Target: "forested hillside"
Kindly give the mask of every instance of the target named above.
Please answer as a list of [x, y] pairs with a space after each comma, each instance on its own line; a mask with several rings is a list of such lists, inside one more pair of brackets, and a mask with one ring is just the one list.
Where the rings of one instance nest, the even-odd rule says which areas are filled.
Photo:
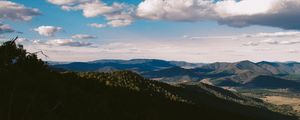
[[234, 94], [228, 91], [203, 84], [196, 85], [182, 85], [174, 86], [159, 82], [146, 79], [132, 72], [124, 71], [105, 73], [92, 73], [58, 72], [50, 68], [42, 60], [38, 59], [36, 53], [29, 53], [25, 51], [21, 45], [17, 45], [14, 40], [3, 43], [0, 47], [0, 96], [0, 120], [92, 120], [96, 119], [111, 120], [118, 120], [122, 119], [135, 120], [165, 120], [170, 119], [174, 120], [191, 119], [216, 120], [226, 119], [235, 120], [292, 120], [297, 119], [288, 113], [284, 115], [267, 109], [262, 101]]

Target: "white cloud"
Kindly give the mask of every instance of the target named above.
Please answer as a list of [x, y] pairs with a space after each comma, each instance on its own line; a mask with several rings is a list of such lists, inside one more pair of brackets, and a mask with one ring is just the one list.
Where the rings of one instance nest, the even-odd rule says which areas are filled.
[[132, 22], [131, 20], [111, 20], [113, 21], [109, 21], [107, 24], [113, 27], [121, 27], [130, 25]]
[[205, 20], [209, 19], [214, 18], [215, 14], [213, 3], [212, 1], [204, 0], [145, 0], [138, 5], [137, 11], [137, 15], [140, 17], [148, 19], [159, 20], [166, 20], [185, 21], [190, 21]]
[[[275, 45], [291, 45], [300, 44], [300, 32], [294, 31], [288, 31], [284, 32], [277, 32], [261, 33], [247, 34], [234, 36], [236, 37], [234, 38], [246, 40], [251, 40], [250, 42], [244, 43], [243, 44], [243, 45], [248, 46], [255, 46], [264, 44]], [[224, 36], [223, 39], [226, 39]]]
[[107, 26], [105, 24], [91, 23], [92, 24], [88, 24], [88, 26], [98, 28], [103, 28]]
[[32, 43], [37, 45], [46, 44], [40, 40], [32, 40]]
[[[286, 29], [300, 29], [300, 23], [296, 21], [298, 20], [296, 19], [300, 19], [300, 1], [298, 0], [262, 0], [264, 1], [258, 0], [250, 0], [234, 1], [230, 0], [233, 2], [233, 6], [240, 6], [237, 8], [233, 7], [229, 5], [221, 7], [225, 9], [225, 13], [224, 15], [224, 11], [218, 12], [220, 17], [220, 18], [216, 20], [221, 24], [224, 24], [235, 27], [243, 27], [253, 25], [260, 25], [265, 26], [276, 27]], [[216, 3], [229, 2], [227, 1], [220, 1]], [[248, 3], [250, 4], [240, 5], [242, 3]], [[251, 8], [256, 8], [254, 9], [249, 9]]]
[[288, 45], [295, 44], [299, 44], [300, 42], [300, 40], [282, 40], [284, 41], [279, 41], [279, 44]]
[[39, 27], [34, 29], [34, 31], [38, 32], [40, 35], [47, 36], [48, 37], [56, 35], [54, 34], [62, 30], [62, 28], [61, 27], [49, 26], [39, 26]]
[[258, 46], [259, 44], [259, 42], [255, 42], [251, 41], [249, 43], [248, 41], [245, 45], [244, 43], [244, 46]]
[[300, 24], [298, 21], [300, 18], [300, 0], [243, 0], [239, 1], [235, 0], [228, 0], [213, 2], [215, 0], [145, 0], [139, 4], [137, 10], [137, 15], [142, 18], [156, 20], [186, 21], [190, 21], [213, 20], [219, 22], [220, 24], [224, 24], [235, 27], [243, 27], [251, 25], [259, 25], [266, 26], [277, 27], [285, 29], [300, 29]]
[[16, 42], [20, 43], [29, 42], [30, 42], [30, 40], [26, 38], [18, 38]]
[[300, 40], [279, 40], [269, 39], [265, 39], [267, 40], [262, 40], [261, 43], [266, 43], [276, 45], [276, 44], [281, 45], [286, 45], [299, 44], [300, 42]]
[[8, 33], [12, 33], [16, 31], [9, 26], [10, 25], [4, 24], [0, 22], [0, 34]]
[[107, 25], [109, 25], [113, 27], [120, 27], [127, 26], [133, 23], [134, 19], [133, 15], [134, 13], [133, 9], [127, 9], [129, 10], [125, 12], [123, 11], [119, 13], [114, 13], [105, 15], [106, 19], [108, 20]]
[[46, 44], [50, 45], [59, 46], [68, 46], [77, 47], [90, 46], [93, 44], [86, 42], [75, 41], [71, 39], [54, 39], [56, 40], [51, 40], [46, 42]]
[[[215, 9], [218, 13], [220, 16], [225, 17], [230, 16], [245, 15], [249, 15], [262, 14], [266, 13], [272, 8], [272, 4], [278, 0], [243, 0], [238, 2], [234, 0], [225, 0], [223, 1], [218, 1], [216, 4]], [[254, 8], [256, 9], [253, 9]]]
[[266, 40], [262, 40], [261, 43], [275, 44], [276, 44], [280, 43], [276, 40], [272, 39], [264, 39]]
[[85, 34], [76, 34], [71, 37], [74, 39], [93, 39], [98, 38], [96, 36]]
[[114, 23], [122, 21], [128, 25], [132, 23], [137, 19], [141, 18], [155, 20], [185, 21], [198, 21], [209, 20], [216, 21], [220, 24], [223, 24], [235, 27], [244, 27], [252, 25], [256, 25], [276, 27], [286, 29], [300, 29], [300, 22], [297, 21], [300, 19], [300, 0], [227, 0], [144, 0], [137, 5], [137, 9], [134, 5], [123, 4], [114, 2], [114, 3], [108, 5], [100, 0], [49, 0], [47, 1], [53, 4], [58, 5], [64, 10], [71, 11], [71, 10], [78, 11], [82, 11], [84, 16], [88, 18], [102, 16], [104, 16], [108, 23]]
[[72, 4], [76, 2], [78, 2], [78, 0], [46, 0], [49, 2], [53, 4], [59, 5]]
[[[55, 0], [48, 0], [48, 2], [49, 2], [56, 5], [60, 5], [63, 10], [70, 11], [82, 11], [84, 16], [88, 18], [98, 17], [103, 15], [108, 22], [107, 24], [113, 26], [113, 27], [126, 26], [131, 24], [134, 20], [135, 11], [134, 10], [134, 6], [128, 5], [123, 3], [119, 3], [115, 2], [110, 5], [108, 5], [100, 0], [86, 0], [82, 1], [78, 0], [61, 0], [63, 1]], [[98, 27], [98, 28], [105, 27], [96, 24], [92, 24], [89, 26]]]
[[81, 4], [78, 6], [76, 6], [77, 8], [82, 10], [83, 11], [83, 15], [86, 17], [90, 18], [91, 17], [95, 17], [106, 14], [111, 13], [119, 9], [114, 6], [107, 6], [106, 4], [99, 1], [92, 1], [94, 2], [89, 2]]
[[23, 5], [19, 4], [9, 1], [2, 0], [1, 2], [0, 0], [0, 20], [3, 19], [17, 20], [22, 21], [26, 21], [30, 20], [35, 16], [40, 15], [40, 13], [38, 9], [28, 8], [27, 8]]
[[300, 37], [300, 32], [296, 31], [289, 31], [285, 32], [280, 32], [266, 33], [258, 33], [254, 35], [251, 35], [251, 37]]
[[78, 47], [83, 47], [92, 46], [92, 43], [79, 41], [76, 41], [72, 39], [52, 39], [54, 40], [42, 41], [38, 40], [34, 40], [33, 43], [39, 45], [57, 46], [63, 46]]
[[232, 35], [234, 36], [184, 36], [186, 40], [186, 38], [193, 40], [198, 39], [235, 39], [241, 36], [236, 36]]

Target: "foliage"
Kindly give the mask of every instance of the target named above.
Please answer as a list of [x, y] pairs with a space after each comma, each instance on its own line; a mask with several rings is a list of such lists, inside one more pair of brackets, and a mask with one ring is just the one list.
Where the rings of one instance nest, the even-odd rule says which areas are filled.
[[38, 59], [37, 60], [37, 55], [35, 54], [30, 53], [25, 50], [22, 45], [18, 45], [14, 42], [18, 39], [16, 38], [14, 39], [6, 42], [1, 46], [0, 47], [0, 68], [1, 70], [14, 69], [21, 69], [32, 68], [30, 69], [26, 69], [32, 72], [35, 72], [31, 70], [40, 70], [44, 69], [44, 71], [46, 66], [45, 64], [42, 60]]

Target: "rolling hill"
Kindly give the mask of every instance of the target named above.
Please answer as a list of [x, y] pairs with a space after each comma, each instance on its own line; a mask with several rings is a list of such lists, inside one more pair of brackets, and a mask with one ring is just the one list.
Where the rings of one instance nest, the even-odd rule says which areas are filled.
[[180, 67], [175, 66], [177, 67], [173, 67], [159, 70], [155, 71], [152, 71], [141, 74], [143, 76], [147, 78], [153, 79], [155, 80], [162, 81], [170, 83], [187, 82], [194, 82], [198, 81], [202, 79], [202, 76], [196, 73], [189, 69], [185, 69]]

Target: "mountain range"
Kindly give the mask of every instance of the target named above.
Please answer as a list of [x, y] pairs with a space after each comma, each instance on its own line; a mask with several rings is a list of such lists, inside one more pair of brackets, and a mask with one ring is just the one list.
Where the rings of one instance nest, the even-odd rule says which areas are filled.
[[[66, 70], [70, 71], [101, 72], [105, 72], [121, 70], [126, 70], [133, 71], [147, 78], [164, 82], [172, 84], [185, 83], [197, 83], [205, 80], [213, 85], [221, 87], [227, 86], [231, 87], [248, 88], [252, 87], [259, 88], [272, 88], [276, 89], [285, 88], [296, 90], [299, 90], [300, 82], [300, 63], [296, 62], [280, 63], [282, 62], [270, 62], [264, 61], [255, 63], [247, 60], [238, 62], [231, 63], [227, 62], [219, 62], [207, 64], [201, 63], [192, 63], [184, 62], [168, 61], [153, 59], [134, 59], [130, 60], [100, 60], [89, 62], [77, 62], [65, 64], [60, 64], [52, 65], [52, 67]], [[261, 82], [264, 81], [264, 85], [262, 87]], [[293, 84], [296, 86], [289, 86], [289, 84]], [[279, 83], [283, 85], [274, 85]]]

